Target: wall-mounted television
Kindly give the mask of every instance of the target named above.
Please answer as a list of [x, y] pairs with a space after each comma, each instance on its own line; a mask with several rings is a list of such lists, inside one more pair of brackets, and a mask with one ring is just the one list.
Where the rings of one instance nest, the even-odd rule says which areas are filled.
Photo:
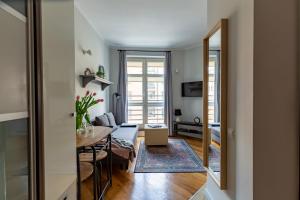
[[186, 82], [182, 83], [181, 90], [182, 88], [182, 97], [202, 97], [202, 88], [203, 84], [202, 81], [197, 81], [193, 82]]

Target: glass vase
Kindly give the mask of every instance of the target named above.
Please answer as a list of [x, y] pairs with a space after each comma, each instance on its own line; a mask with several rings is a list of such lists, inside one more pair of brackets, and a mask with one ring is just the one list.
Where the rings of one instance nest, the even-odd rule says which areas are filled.
[[83, 129], [83, 115], [82, 114], [78, 114], [77, 112], [76, 119], [76, 128], [77, 132], [81, 129]]

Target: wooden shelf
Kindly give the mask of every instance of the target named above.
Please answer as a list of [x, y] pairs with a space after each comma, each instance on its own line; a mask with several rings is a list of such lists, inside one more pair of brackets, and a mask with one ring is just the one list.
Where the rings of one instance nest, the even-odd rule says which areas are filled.
[[113, 84], [113, 83], [105, 79], [99, 77], [95, 75], [80, 75], [82, 86], [82, 87], [86, 87], [87, 84], [92, 81], [95, 83], [100, 84], [103, 91], [107, 86], [108, 86], [112, 84]]

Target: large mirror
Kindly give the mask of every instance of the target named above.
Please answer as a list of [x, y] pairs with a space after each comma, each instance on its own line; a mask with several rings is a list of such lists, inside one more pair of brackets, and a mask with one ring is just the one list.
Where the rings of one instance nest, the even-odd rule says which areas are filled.
[[222, 19], [209, 33], [206, 38], [204, 38], [204, 112], [204, 163], [210, 174], [220, 187], [222, 189], [226, 189], [227, 182], [226, 178], [227, 164], [227, 111], [227, 48], [227, 19]]

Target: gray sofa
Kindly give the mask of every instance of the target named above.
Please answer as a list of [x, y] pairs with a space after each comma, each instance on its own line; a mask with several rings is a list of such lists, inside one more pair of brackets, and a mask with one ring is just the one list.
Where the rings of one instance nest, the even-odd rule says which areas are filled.
[[96, 126], [107, 126], [113, 128], [112, 137], [112, 144], [113, 142], [112, 148], [113, 164], [118, 165], [123, 169], [128, 169], [129, 162], [135, 157], [135, 149], [128, 153], [128, 148], [123, 148], [119, 145], [116, 145], [117, 141], [125, 141], [130, 143], [134, 146], [135, 146], [138, 134], [138, 126], [133, 124], [126, 124], [118, 125], [116, 124], [113, 116], [112, 113], [106, 113], [102, 115], [95, 118], [95, 121], [93, 121], [93, 125]]
[[132, 127], [124, 127], [124, 125], [122, 126], [118, 126], [114, 128], [113, 127], [112, 137], [117, 138], [123, 139], [132, 143], [133, 144], [137, 143], [136, 142], [137, 137], [138, 133], [138, 126]]

